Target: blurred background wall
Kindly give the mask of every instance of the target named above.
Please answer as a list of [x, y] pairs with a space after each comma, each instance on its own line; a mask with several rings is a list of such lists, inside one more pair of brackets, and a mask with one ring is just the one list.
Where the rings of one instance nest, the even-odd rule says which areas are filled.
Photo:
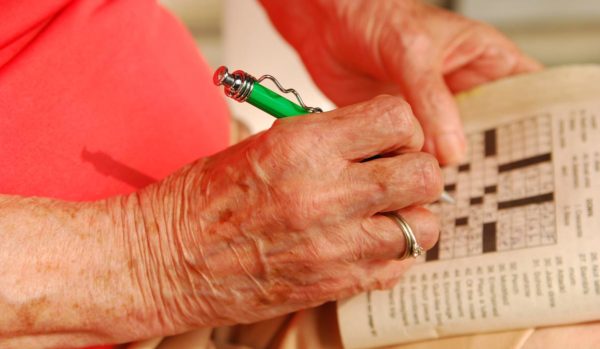
[[[243, 69], [255, 75], [271, 74], [277, 77], [284, 85], [296, 88], [301, 94], [308, 105], [329, 109], [334, 107], [315, 87], [294, 52], [272, 28], [266, 16], [256, 1], [250, 0], [161, 0], [162, 3], [182, 19], [196, 39], [199, 47], [211, 66], [227, 65], [232, 69]], [[430, 2], [462, 14], [468, 17], [486, 22], [495, 26], [519, 45], [523, 51], [549, 66], [555, 65], [585, 63], [600, 63], [600, 0], [438, 0]], [[272, 118], [250, 106], [230, 101], [233, 115], [248, 124], [253, 133], [266, 128], [273, 122]]]

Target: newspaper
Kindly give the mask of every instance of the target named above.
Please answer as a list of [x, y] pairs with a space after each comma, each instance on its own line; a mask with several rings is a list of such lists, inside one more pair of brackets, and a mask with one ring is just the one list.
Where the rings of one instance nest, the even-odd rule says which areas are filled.
[[446, 190], [455, 198], [457, 204], [435, 203], [429, 208], [442, 216], [442, 229], [439, 243], [416, 263], [393, 289], [366, 293], [338, 303], [338, 320], [343, 343], [346, 348], [365, 348], [463, 334], [600, 320], [600, 87], [594, 87], [600, 77], [600, 67], [577, 67], [552, 71], [495, 84], [462, 97], [460, 105], [463, 115], [467, 115], [466, 127], [469, 143], [469, 157], [462, 165], [444, 169]]

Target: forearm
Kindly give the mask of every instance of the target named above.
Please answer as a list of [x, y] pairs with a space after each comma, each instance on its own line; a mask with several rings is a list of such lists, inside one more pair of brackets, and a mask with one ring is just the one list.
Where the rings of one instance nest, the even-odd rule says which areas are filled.
[[[166, 320], [170, 313], [160, 296], [165, 288], [151, 282], [163, 281], [164, 268], [156, 267], [170, 258], [163, 234], [148, 232], [148, 226], [157, 227], [165, 224], [161, 210], [150, 203], [151, 198], [161, 192], [158, 185], [143, 193], [94, 202], [78, 203], [38, 198], [25, 198], [13, 196], [0, 196], [0, 306], [0, 347], [29, 347], [80, 346], [103, 343], [115, 343], [153, 336], [175, 331], [174, 324]], [[170, 199], [165, 197], [160, 203], [168, 208]], [[164, 253], [159, 253], [160, 248], [165, 249]]]

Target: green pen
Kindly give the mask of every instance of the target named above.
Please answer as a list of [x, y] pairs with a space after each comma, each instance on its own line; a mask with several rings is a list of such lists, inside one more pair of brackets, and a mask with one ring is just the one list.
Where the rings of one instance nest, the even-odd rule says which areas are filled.
[[[303, 101], [298, 92], [293, 89], [285, 89], [272, 75], [264, 75], [257, 79], [240, 69], [230, 74], [226, 66], [221, 66], [214, 72], [213, 81], [216, 86], [224, 85], [224, 91], [227, 96], [239, 102], [247, 102], [260, 109], [277, 118], [281, 118], [314, 113], [322, 112], [321, 108], [310, 107], [306, 106]], [[271, 80], [282, 93], [293, 93], [300, 104], [297, 104], [269, 89], [263, 86], [261, 82], [266, 79]], [[440, 201], [454, 204], [454, 200], [445, 190], [440, 197]]]
[[[282, 85], [271, 75], [264, 75], [258, 79], [243, 71], [239, 70], [229, 73], [227, 67], [221, 66], [215, 72], [213, 79], [214, 83], [218, 86], [223, 85], [225, 94], [229, 97], [239, 102], [247, 102], [277, 118], [287, 117], [311, 113], [322, 112], [320, 108], [307, 107], [298, 93], [293, 89], [284, 89]], [[290, 93], [294, 94], [300, 104], [299, 105], [263, 86], [259, 83], [267, 79], [273, 81], [278, 88], [284, 93]]]

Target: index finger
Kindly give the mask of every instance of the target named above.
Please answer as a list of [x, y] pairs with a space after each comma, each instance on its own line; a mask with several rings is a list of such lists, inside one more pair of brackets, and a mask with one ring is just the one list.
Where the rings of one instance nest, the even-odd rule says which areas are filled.
[[399, 153], [420, 151], [423, 146], [424, 139], [423, 132], [419, 123], [413, 114], [410, 106], [401, 97], [387, 96], [379, 96], [369, 101], [342, 108], [329, 112], [313, 115], [306, 117], [294, 118], [293, 122], [306, 123], [309, 132], [313, 132], [322, 140], [321, 144], [345, 159], [351, 161], [360, 161], [381, 154], [399, 154]]

